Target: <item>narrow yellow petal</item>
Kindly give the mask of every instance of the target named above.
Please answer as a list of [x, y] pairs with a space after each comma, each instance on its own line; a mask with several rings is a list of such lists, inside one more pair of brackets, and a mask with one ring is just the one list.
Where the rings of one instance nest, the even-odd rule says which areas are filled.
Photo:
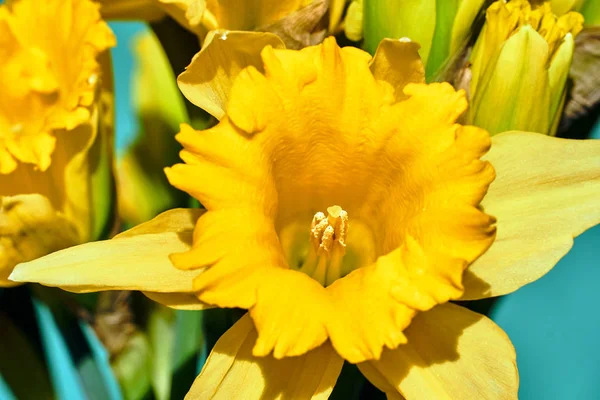
[[189, 293], [169, 293], [149, 292], [145, 291], [142, 293], [152, 300], [174, 309], [187, 310], [202, 310], [212, 308], [212, 306], [202, 302], [193, 294]]
[[347, 0], [330, 0], [329, 3], [329, 29], [328, 27], [329, 32], [333, 34], [336, 30], [337, 26], [339, 25], [342, 18], [343, 13]]
[[304, 355], [277, 360], [271, 356], [261, 357], [253, 357], [252, 350], [257, 334], [251, 320], [247, 314], [219, 339], [212, 351], [201, 373], [194, 382], [185, 400], [202, 399], [289, 399], [327, 399], [332, 391], [343, 364], [342, 360], [328, 343]]
[[206, 14], [208, 14], [205, 0], [157, 0], [160, 7], [183, 27], [196, 34], [201, 37], [205, 35], [208, 29], [204, 25], [206, 17]]
[[85, 292], [107, 290], [140, 290], [153, 292], [193, 293], [193, 280], [201, 271], [183, 271], [174, 267], [169, 260], [169, 254], [189, 250], [192, 240], [193, 221], [198, 218], [200, 210], [192, 210], [178, 209], [164, 213], [152, 220], [120, 235], [114, 239], [84, 244], [53, 253], [30, 262], [21, 264], [16, 267], [9, 279], [19, 282], [37, 282], [47, 286], [56, 286], [72, 292]]
[[464, 277], [465, 293], [462, 299], [475, 299], [503, 295], [514, 291], [526, 284], [535, 281], [549, 271], [572, 247], [573, 238], [600, 222], [600, 141], [559, 139], [533, 133], [509, 132], [493, 138], [492, 150], [484, 157], [491, 162], [498, 174], [482, 203], [486, 213], [497, 216], [497, 237], [490, 249], [471, 265]]
[[253, 66], [264, 73], [262, 60], [260, 54], [263, 48], [270, 45], [276, 48], [283, 48], [284, 44], [276, 35], [269, 33], [229, 31], [218, 30], [210, 32], [207, 36], [201, 51], [195, 55], [190, 64], [182, 74], [177, 79], [179, 87], [186, 98], [191, 102], [217, 118], [221, 119], [225, 113], [229, 97], [229, 93], [235, 79], [241, 70], [249, 66]]
[[436, 307], [425, 313], [419, 314], [405, 332], [409, 342], [393, 350], [385, 350], [380, 359], [357, 365], [368, 379], [392, 398], [399, 393], [408, 399], [434, 399], [438, 400], [465, 399], [517, 399], [518, 385], [518, 375], [515, 350], [506, 334], [488, 318], [451, 303], [447, 303]]
[[379, 45], [372, 61], [370, 65], [370, 69], [375, 79], [387, 82], [394, 88], [396, 99], [400, 100], [407, 97], [403, 92], [404, 87], [410, 83], [425, 83], [425, 72], [424, 67], [418, 52], [420, 46], [415, 42], [404, 40], [400, 40], [384, 39]]
[[205, 211], [201, 209], [181, 209], [172, 209], [164, 212], [151, 220], [136, 226], [115, 236], [115, 240], [117, 238], [132, 237], [145, 234], [156, 234], [168, 232], [182, 233], [186, 233], [194, 229], [197, 220]]

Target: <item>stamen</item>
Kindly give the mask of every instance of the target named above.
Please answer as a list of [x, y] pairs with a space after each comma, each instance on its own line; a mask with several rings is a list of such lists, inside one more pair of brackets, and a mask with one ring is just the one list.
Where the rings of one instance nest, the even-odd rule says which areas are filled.
[[317, 212], [314, 216], [311, 225], [310, 237], [311, 247], [307, 258], [300, 269], [302, 272], [306, 273], [325, 286], [327, 286], [340, 277], [342, 260], [345, 253], [347, 232], [348, 232], [348, 213], [339, 206], [335, 205], [327, 209], [327, 216], [322, 212]]

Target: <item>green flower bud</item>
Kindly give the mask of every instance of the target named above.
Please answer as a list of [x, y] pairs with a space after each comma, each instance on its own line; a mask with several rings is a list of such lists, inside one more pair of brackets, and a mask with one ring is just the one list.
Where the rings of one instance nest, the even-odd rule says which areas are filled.
[[532, 8], [529, 2], [524, 0], [514, 0], [508, 3], [497, 1], [490, 6], [486, 13], [486, 22], [471, 55], [470, 107], [466, 122], [485, 128], [492, 134], [510, 130], [530, 131], [553, 135], [556, 131], [565, 97], [565, 86], [573, 54], [575, 35], [582, 29], [583, 17], [574, 11], [557, 18], [553, 13], [549, 3]]
[[483, 0], [449, 0], [445, 1], [425, 0], [364, 0], [364, 47], [373, 55], [381, 39], [407, 37], [421, 45], [419, 53], [426, 67], [426, 79], [431, 82], [444, 66], [463, 46], [468, 40], [472, 25], [484, 2]]

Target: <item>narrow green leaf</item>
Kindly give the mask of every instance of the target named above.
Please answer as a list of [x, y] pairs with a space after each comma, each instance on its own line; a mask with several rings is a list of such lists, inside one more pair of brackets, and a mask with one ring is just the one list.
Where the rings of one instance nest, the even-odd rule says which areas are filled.
[[[26, 399], [40, 399], [52, 397], [53, 390], [49, 380], [48, 374], [41, 358], [35, 348], [24, 333], [7, 317], [0, 312], [0, 375], [5, 382], [6, 387], [10, 386], [12, 392], [17, 398]], [[0, 399], [4, 399], [3, 389], [0, 389]], [[31, 386], [32, 381], [37, 383]]]
[[112, 365], [118, 380], [123, 390], [123, 395], [126, 400], [138, 400], [143, 398], [147, 394], [151, 387], [151, 350], [149, 342], [146, 336], [143, 333], [139, 332], [132, 336], [122, 353], [113, 361]]
[[206, 359], [206, 341], [204, 335], [203, 327], [204, 311], [177, 311], [176, 315], [174, 359], [173, 380], [173, 386], [171, 394], [171, 398], [182, 398], [187, 390], [189, 385], [193, 381], [200, 371]]
[[165, 307], [160, 306], [156, 306], [149, 318], [148, 325], [148, 334], [152, 350], [152, 383], [157, 400], [168, 400], [171, 390], [171, 380], [173, 360], [173, 349], [175, 336], [174, 331], [174, 311]]
[[52, 382], [58, 400], [86, 400], [85, 393], [75, 366], [71, 357], [66, 343], [48, 306], [37, 299], [33, 299], [33, 303], [43, 347]]
[[1, 374], [0, 375], [0, 399], [9, 400], [17, 400], [17, 399], [12, 392], [4, 380]]
[[175, 344], [173, 356], [174, 360], [173, 365], [175, 371], [184, 364], [192, 357], [196, 356], [200, 350], [204, 347], [205, 343], [202, 329], [203, 315], [203, 311], [188, 311], [178, 310], [176, 313], [175, 336]]
[[80, 321], [80, 327], [89, 346], [91, 351], [93, 361], [100, 376], [103, 389], [106, 393], [105, 398], [111, 400], [121, 400], [123, 397], [119, 386], [111, 367], [108, 353], [100, 341], [91, 327], [86, 323]]

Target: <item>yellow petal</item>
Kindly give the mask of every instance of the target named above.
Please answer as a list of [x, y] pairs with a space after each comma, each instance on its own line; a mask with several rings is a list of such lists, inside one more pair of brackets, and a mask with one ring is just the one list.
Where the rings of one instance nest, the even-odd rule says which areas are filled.
[[575, 43], [573, 35], [567, 34], [564, 39], [556, 51], [548, 70], [549, 82], [549, 88], [552, 93], [549, 114], [554, 119], [551, 123], [549, 135], [554, 136], [561, 118], [565, 99], [568, 90], [566, 84], [570, 71], [571, 63], [573, 59]]
[[54, 208], [48, 199], [38, 194], [28, 194], [9, 197], [0, 197], [0, 286], [13, 286], [17, 283], [7, 280], [15, 265], [21, 262], [28, 261], [60, 249], [77, 244], [80, 239], [74, 225], [67, 220], [64, 216]]
[[99, 169], [99, 160], [106, 157], [107, 148], [112, 139], [107, 124], [100, 121], [99, 106], [94, 106], [89, 121], [80, 125], [71, 131], [59, 130], [53, 131], [56, 138], [56, 147], [52, 155], [52, 162], [48, 169], [44, 171], [37, 168], [32, 164], [19, 163], [16, 169], [7, 175], [0, 175], [0, 195], [11, 196], [23, 194], [40, 194], [49, 200], [55, 210], [60, 211], [76, 228], [81, 241], [91, 240], [96, 210], [91, 205], [92, 197], [98, 192], [106, 197], [107, 193], [101, 185], [92, 186], [91, 182], [94, 171]]
[[162, 292], [189, 293], [193, 292], [193, 278], [198, 275], [198, 271], [183, 271], [174, 267], [169, 260], [169, 254], [188, 250], [191, 245], [193, 224], [202, 211], [191, 209], [179, 209], [169, 211], [160, 215], [153, 220], [125, 232], [114, 239], [88, 243], [62, 250], [27, 263], [19, 264], [9, 279], [20, 282], [37, 282], [47, 286], [57, 286], [72, 292], [85, 292], [107, 290], [139, 290], [153, 292]]
[[[391, 398], [399, 392], [407, 399], [434, 399], [438, 400], [465, 399], [517, 399], [518, 377], [515, 351], [507, 335], [488, 318], [456, 305], [450, 303], [440, 305], [425, 313], [418, 315], [406, 331], [408, 343], [393, 350], [385, 350], [380, 359], [359, 364], [359, 368], [372, 383], [386, 391]], [[384, 379], [385, 386], [378, 385]], [[396, 389], [390, 393], [391, 388]]]
[[165, 11], [182, 26], [194, 33], [202, 37], [206, 32], [206, 28], [204, 27], [206, 10], [206, 0], [158, 0], [160, 6]]
[[169, 293], [149, 292], [145, 291], [142, 293], [152, 300], [174, 309], [187, 310], [203, 310], [213, 307], [201, 301], [194, 294], [188, 293]]
[[471, 265], [464, 277], [465, 293], [463, 299], [475, 299], [503, 295], [514, 291], [526, 284], [535, 281], [549, 271], [572, 247], [573, 238], [600, 222], [600, 140], [570, 140], [548, 137], [539, 134], [520, 132], [510, 132], [493, 137], [492, 150], [484, 157], [492, 163], [498, 174], [482, 203], [486, 213], [497, 216], [497, 237], [490, 249]]
[[[341, 20], [343, 13], [347, 0], [329, 0], [329, 27], [328, 29], [330, 33], [334, 33]], [[362, 26], [362, 15], [360, 22]], [[362, 0], [360, 5], [362, 9]]]
[[558, 16], [560, 16], [572, 10], [579, 10], [586, 1], [587, 0], [549, 0], [552, 7], [552, 12]]
[[212, 31], [207, 35], [201, 51], [195, 55], [190, 64], [177, 80], [179, 87], [186, 98], [191, 102], [220, 120], [226, 112], [229, 95], [234, 80], [241, 70], [249, 66], [253, 66], [259, 70], [264, 71], [260, 53], [263, 48], [270, 45], [276, 48], [284, 48], [283, 42], [275, 35], [270, 33], [226, 31]]
[[39, 132], [34, 135], [8, 137], [4, 143], [8, 152], [21, 162], [28, 163], [35, 165], [42, 171], [47, 170], [51, 163], [51, 155], [55, 148], [56, 138], [47, 131], [45, 132]]
[[392, 85], [395, 91], [395, 96], [398, 101], [407, 97], [403, 92], [404, 87], [409, 83], [425, 83], [425, 74], [424, 67], [418, 52], [420, 46], [416, 42], [401, 40], [384, 39], [379, 45], [370, 66], [371, 71], [375, 79], [385, 81]]
[[252, 357], [252, 349], [257, 335], [249, 315], [245, 315], [217, 341], [201, 373], [196, 379], [187, 395], [185, 400], [224, 399], [319, 399], [326, 400], [331, 392], [343, 365], [343, 361], [327, 343], [303, 356], [286, 358], [282, 360], [277, 360], [270, 356], [264, 357]]

